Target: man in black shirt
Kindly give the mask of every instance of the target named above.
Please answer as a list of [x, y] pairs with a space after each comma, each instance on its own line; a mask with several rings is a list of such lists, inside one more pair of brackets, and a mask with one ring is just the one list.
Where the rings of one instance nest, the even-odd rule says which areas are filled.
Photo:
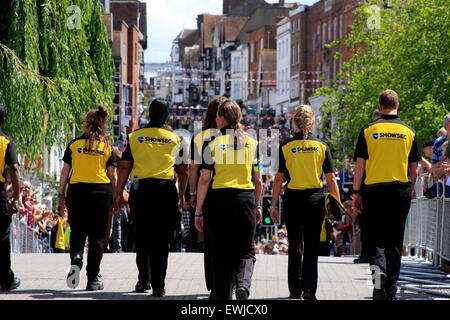
[[[370, 265], [373, 275], [374, 285], [373, 300], [388, 300], [395, 299], [396, 289], [396, 283], [399, 278], [404, 230], [417, 174], [417, 164], [421, 159], [418, 142], [414, 130], [401, 121], [397, 114], [399, 105], [397, 94], [391, 90], [386, 90], [379, 96], [379, 109], [382, 114], [381, 118], [367, 125], [361, 130], [356, 147], [355, 154], [356, 161], [353, 191], [353, 206], [356, 211], [367, 216], [367, 228], [370, 252]], [[365, 188], [361, 190], [364, 172], [365, 176], [364, 182]]]

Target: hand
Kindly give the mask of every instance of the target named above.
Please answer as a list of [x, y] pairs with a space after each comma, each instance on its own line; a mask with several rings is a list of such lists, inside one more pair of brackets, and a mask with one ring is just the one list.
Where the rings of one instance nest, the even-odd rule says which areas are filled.
[[112, 210], [112, 214], [118, 214], [120, 210], [119, 206], [117, 204], [116, 199], [113, 199]]
[[185, 201], [184, 200], [184, 193], [183, 195], [179, 195], [178, 198], [179, 198], [178, 207], [179, 211], [182, 212], [183, 210], [183, 206]]
[[260, 223], [262, 215], [261, 213], [261, 209], [260, 208], [256, 208], [256, 224], [258, 225]]
[[113, 206], [117, 211], [121, 210], [121, 209], [124, 205], [124, 200], [122, 195], [121, 194], [117, 194], [115, 198], [115, 202]]
[[340, 221], [336, 221], [334, 222], [335, 226], [335, 229], [338, 230], [343, 230], [344, 228], [344, 222]]
[[197, 200], [196, 196], [191, 196], [190, 199], [190, 205], [192, 208], [196, 208], [196, 200]]
[[183, 209], [184, 211], [188, 211], [190, 207], [190, 202], [184, 202], [183, 205]]
[[270, 212], [270, 216], [272, 220], [274, 223], [274, 224], [278, 225], [279, 223], [279, 215], [278, 208], [272, 208]]
[[59, 196], [58, 199], [58, 207], [62, 208], [60, 209], [62, 210], [65, 206], [66, 204], [65, 197]]
[[[195, 219], [195, 225], [196, 229], [200, 232], [202, 232], [203, 228], [203, 216], [198, 217], [196, 216]], [[201, 214], [196, 212], [195, 215], [198, 215]]]
[[352, 208], [355, 212], [359, 214], [363, 214], [362, 209], [363, 211], [362, 199], [361, 195], [357, 193], [354, 193], [352, 196]]

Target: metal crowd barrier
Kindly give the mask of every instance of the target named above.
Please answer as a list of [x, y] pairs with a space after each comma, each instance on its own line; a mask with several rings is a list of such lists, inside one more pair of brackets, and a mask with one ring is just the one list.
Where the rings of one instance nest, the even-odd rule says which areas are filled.
[[[428, 175], [421, 175], [416, 184], [416, 199], [412, 200], [405, 230], [404, 243], [407, 249], [415, 248], [415, 257], [422, 258], [427, 258], [433, 255], [433, 264], [438, 265], [440, 260], [444, 259], [450, 262], [450, 198], [437, 197], [432, 199], [426, 198], [423, 194], [423, 183], [424, 179], [428, 179]], [[443, 186], [442, 190], [445, 190], [445, 183], [443, 179], [437, 182]]]
[[50, 240], [51, 235], [49, 234], [48, 238], [39, 239], [39, 232], [36, 230], [28, 226], [26, 222], [21, 222], [17, 217], [13, 216], [11, 226], [10, 232], [10, 236], [11, 252], [20, 254], [21, 253], [47, 253], [51, 252], [50, 244]]
[[[430, 177], [425, 174], [417, 178], [416, 187], [416, 199], [412, 200], [404, 235], [404, 244], [409, 256], [402, 259], [402, 270], [400, 280], [418, 283], [416, 284], [406, 284], [399, 287], [405, 290], [411, 290], [446, 297], [450, 297], [449, 288], [449, 283], [450, 277], [436, 268], [441, 265], [443, 260], [450, 261], [450, 198], [445, 197], [445, 180], [442, 179], [436, 182], [442, 186], [443, 196], [429, 199], [423, 195], [424, 187], [430, 187]], [[415, 254], [411, 254], [413, 248]], [[434, 280], [442, 280], [442, 282]]]

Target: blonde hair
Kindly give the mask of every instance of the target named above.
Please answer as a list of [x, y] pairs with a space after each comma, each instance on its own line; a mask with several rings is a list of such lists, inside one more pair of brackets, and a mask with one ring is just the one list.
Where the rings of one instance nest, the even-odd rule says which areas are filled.
[[439, 137], [447, 135], [447, 130], [443, 127], [441, 128], [437, 131], [437, 137]]
[[220, 104], [217, 110], [218, 115], [224, 117], [227, 123], [231, 128], [235, 130], [235, 139], [234, 141], [235, 149], [241, 149], [245, 147], [245, 134], [240, 123], [242, 116], [241, 110], [238, 104], [231, 100], [226, 100]]
[[314, 124], [315, 119], [314, 112], [311, 106], [307, 105], [301, 105], [296, 108], [294, 118], [294, 123], [293, 121], [295, 131], [303, 133], [303, 140], [304, 140], [303, 144], [304, 144], [308, 137], [309, 132], [311, 131]]

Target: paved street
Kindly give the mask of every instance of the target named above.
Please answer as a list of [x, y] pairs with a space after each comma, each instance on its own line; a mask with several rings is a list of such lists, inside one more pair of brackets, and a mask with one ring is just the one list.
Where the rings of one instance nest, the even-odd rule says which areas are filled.
[[[104, 254], [101, 273], [106, 290], [95, 292], [88, 292], [84, 291], [87, 279], [83, 268], [81, 284], [78, 289], [67, 289], [65, 279], [68, 268], [69, 256], [65, 254], [30, 254], [12, 255], [13, 268], [17, 276], [21, 278], [22, 284], [19, 289], [6, 293], [0, 293], [0, 300], [108, 300], [112, 299], [129, 300], [156, 299], [146, 294], [134, 293], [134, 287], [137, 280], [137, 268], [135, 264], [135, 253], [122, 253], [120, 254]], [[369, 268], [367, 264], [353, 265], [353, 257], [319, 257], [319, 280], [317, 296], [318, 300], [370, 300], [372, 289], [370, 282]], [[198, 253], [171, 253], [169, 257], [169, 266], [166, 281], [167, 296], [163, 299], [176, 300], [198, 300], [207, 299], [208, 295], [204, 282], [203, 273], [203, 255]], [[287, 284], [287, 256], [271, 255], [257, 255], [257, 259], [250, 296], [251, 299], [286, 299], [289, 294]], [[428, 300], [438, 298], [424, 294], [418, 294], [411, 291], [402, 291], [399, 295], [399, 299], [424, 299]]]

